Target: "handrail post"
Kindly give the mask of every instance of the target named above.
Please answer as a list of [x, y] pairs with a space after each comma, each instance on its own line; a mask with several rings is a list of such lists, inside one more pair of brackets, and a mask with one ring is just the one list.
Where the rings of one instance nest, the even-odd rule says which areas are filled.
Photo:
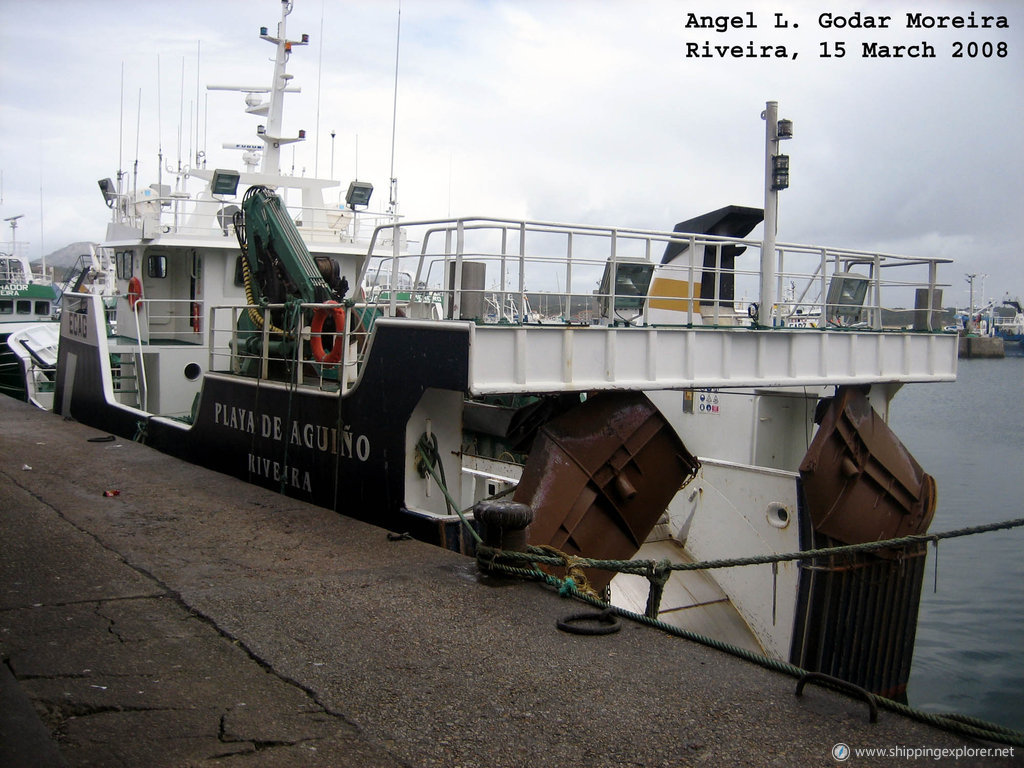
[[391, 284], [390, 289], [389, 312], [389, 317], [395, 317], [397, 314], [398, 270], [399, 270], [399, 245], [400, 231], [397, 215], [394, 219], [392, 238], [392, 260], [390, 280]]
[[570, 322], [572, 315], [572, 296], [571, 292], [572, 274], [573, 244], [573, 234], [570, 230], [568, 234], [567, 245], [566, 280], [565, 301], [563, 309], [563, 321]]
[[871, 327], [875, 330], [882, 330], [881, 289], [881, 256], [876, 253], [873, 260], [874, 284], [874, 297], [873, 306], [871, 309]]
[[694, 277], [695, 266], [694, 262], [696, 247], [696, 236], [691, 234], [689, 238], [688, 255], [689, 259], [688, 272], [689, 294], [690, 294], [687, 313], [687, 325], [693, 325], [694, 306], [695, 302], [699, 301], [699, 296], [693, 296], [695, 286]]
[[266, 379], [269, 375], [269, 348], [270, 326], [271, 322], [269, 306], [264, 309], [262, 333], [261, 378]]
[[934, 261], [929, 263], [928, 269], [929, 271], [929, 278], [927, 294], [926, 328], [929, 332], [933, 330], [933, 315], [934, 299], [937, 275], [937, 265]]
[[[507, 319], [512, 319], [505, 317], [507, 297], [507, 250], [508, 228], [502, 225], [501, 233], [500, 269], [499, 290], [497, 301], [497, 321], [501, 322]], [[520, 232], [520, 240], [522, 235]]]
[[[304, 365], [302, 332], [303, 308], [300, 304], [300, 309], [295, 318], [294, 336], [296, 344], [296, 352], [295, 356], [296, 362], [296, 384], [299, 385], [303, 384], [303, 371]], [[336, 335], [334, 343], [338, 343], [338, 339]]]
[[526, 224], [524, 220], [520, 226], [519, 249], [518, 309], [519, 317], [519, 323], [522, 324], [526, 318], [525, 276], [525, 270], [526, 266], [525, 255]]
[[821, 274], [820, 281], [820, 293], [819, 295], [821, 320], [826, 326], [828, 321], [827, 293], [828, 287], [828, 269], [827, 271], [828, 256], [826, 248], [822, 248], [820, 252], [821, 253], [820, 270]]
[[713, 323], [716, 327], [720, 325], [720, 304], [721, 292], [722, 270], [722, 253], [723, 245], [720, 241], [713, 244], [715, 252], [714, 300]]
[[139, 315], [143, 303], [149, 300], [140, 299], [133, 310], [135, 322], [136, 340], [138, 347], [135, 364], [140, 391], [140, 406], [144, 411], [148, 411], [147, 403], [148, 399], [148, 390], [144, 363]]
[[463, 254], [465, 246], [465, 235], [464, 220], [460, 218], [457, 222], [456, 237], [456, 256], [454, 264], [453, 297], [451, 309], [451, 319], [460, 319], [461, 315], [462, 295], [462, 276]]

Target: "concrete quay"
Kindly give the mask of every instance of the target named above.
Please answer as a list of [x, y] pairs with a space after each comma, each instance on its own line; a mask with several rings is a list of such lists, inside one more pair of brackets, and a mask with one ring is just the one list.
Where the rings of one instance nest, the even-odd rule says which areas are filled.
[[[933, 758], [909, 759], [897, 750], [990, 747], [883, 711], [870, 725], [865, 704], [809, 685], [798, 699], [794, 680], [720, 652], [626, 621], [616, 635], [582, 636], [559, 632], [555, 623], [582, 606], [534, 582], [487, 583], [468, 558], [411, 540], [389, 541], [385, 531], [182, 462], [126, 440], [89, 441], [105, 434], [0, 397], [0, 766], [56, 766], [398, 767], [641, 766], [836, 766], [832, 745], [893, 750], [892, 755], [849, 759], [848, 765], [896, 766], [944, 764]], [[1016, 758], [966, 757], [948, 761], [958, 766], [1024, 764], [1016, 748]]]
[[958, 358], [1005, 358], [1004, 340], [1000, 337], [960, 336], [958, 343]]

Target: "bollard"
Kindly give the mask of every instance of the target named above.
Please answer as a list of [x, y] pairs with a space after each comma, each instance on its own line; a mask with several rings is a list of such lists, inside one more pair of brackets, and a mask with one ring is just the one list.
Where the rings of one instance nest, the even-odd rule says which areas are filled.
[[481, 525], [481, 534], [486, 545], [498, 549], [509, 551], [526, 551], [526, 528], [533, 520], [533, 510], [529, 505], [513, 501], [493, 500], [483, 500], [475, 504], [473, 508], [474, 517]]

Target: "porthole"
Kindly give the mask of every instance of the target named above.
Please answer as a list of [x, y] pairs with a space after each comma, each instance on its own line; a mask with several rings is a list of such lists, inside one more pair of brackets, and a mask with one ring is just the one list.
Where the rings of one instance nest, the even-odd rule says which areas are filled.
[[202, 372], [201, 365], [194, 363], [188, 363], [184, 369], [184, 375], [190, 382], [198, 379]]
[[768, 505], [766, 512], [766, 518], [768, 523], [773, 527], [784, 529], [789, 525], [791, 516], [785, 505], [777, 502], [773, 502]]

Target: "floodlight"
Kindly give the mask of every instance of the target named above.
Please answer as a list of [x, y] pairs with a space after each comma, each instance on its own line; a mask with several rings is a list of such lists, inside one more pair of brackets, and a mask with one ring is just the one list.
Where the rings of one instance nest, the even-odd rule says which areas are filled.
[[240, 175], [237, 171], [220, 169], [215, 169], [213, 175], [211, 182], [211, 193], [215, 195], [235, 196], [240, 179]]
[[109, 208], [112, 208], [117, 196], [112, 180], [109, 178], [98, 180], [98, 185], [104, 197], [106, 203]]
[[364, 206], [368, 206], [373, 189], [373, 185], [368, 182], [351, 181], [346, 196], [346, 203], [353, 211], [356, 205]]

